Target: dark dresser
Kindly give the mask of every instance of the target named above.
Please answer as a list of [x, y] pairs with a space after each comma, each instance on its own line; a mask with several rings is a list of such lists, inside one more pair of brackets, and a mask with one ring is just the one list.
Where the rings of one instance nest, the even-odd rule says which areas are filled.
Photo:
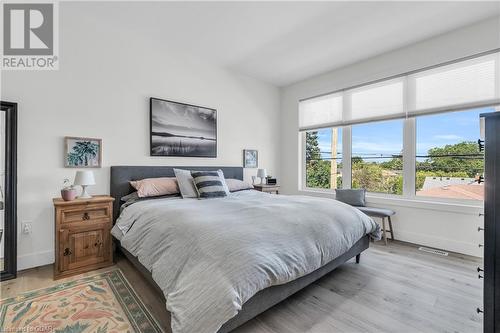
[[484, 232], [484, 273], [481, 268], [478, 268], [479, 275], [484, 277], [484, 290], [483, 309], [478, 308], [478, 312], [483, 311], [484, 319], [484, 332], [489, 333], [500, 332], [500, 112], [494, 112], [480, 115], [485, 120], [484, 130], [485, 171], [484, 178], [485, 189], [484, 210], [484, 230], [477, 229]]

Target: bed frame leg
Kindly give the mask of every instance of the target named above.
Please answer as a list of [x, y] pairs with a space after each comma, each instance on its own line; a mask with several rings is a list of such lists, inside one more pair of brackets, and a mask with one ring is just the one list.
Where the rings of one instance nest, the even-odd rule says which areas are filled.
[[360, 258], [361, 254], [357, 254], [359, 255], [356, 255], [356, 264], [359, 264], [360, 262]]

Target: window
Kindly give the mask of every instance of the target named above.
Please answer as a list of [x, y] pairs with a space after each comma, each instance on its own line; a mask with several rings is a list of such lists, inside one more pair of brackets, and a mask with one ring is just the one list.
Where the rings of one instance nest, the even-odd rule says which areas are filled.
[[331, 189], [342, 188], [342, 128], [329, 128], [315, 131], [306, 132], [306, 183], [308, 188], [320, 188]]
[[376, 81], [299, 101], [298, 122], [305, 148], [302, 172], [303, 187], [331, 189], [340, 188], [364, 188], [371, 192], [403, 196], [407, 198], [424, 197], [447, 200], [482, 200], [484, 196], [484, 184], [478, 184], [475, 179], [483, 175], [484, 157], [477, 144], [480, 134], [480, 114], [494, 111], [500, 104], [500, 52], [493, 52], [475, 57], [431, 67], [383, 80]]
[[403, 168], [402, 156], [403, 144], [403, 120], [396, 120], [356, 125], [352, 127], [352, 153], [351, 157], [352, 171], [352, 188], [364, 188], [370, 192], [375, 192], [401, 195], [403, 192], [403, 176], [402, 172]]
[[484, 154], [479, 151], [477, 141], [480, 136], [480, 113], [496, 111], [491, 108], [473, 110], [418, 117], [416, 121], [416, 196], [422, 196], [457, 199], [484, 200], [484, 186], [476, 181], [479, 176], [483, 174], [484, 166]]

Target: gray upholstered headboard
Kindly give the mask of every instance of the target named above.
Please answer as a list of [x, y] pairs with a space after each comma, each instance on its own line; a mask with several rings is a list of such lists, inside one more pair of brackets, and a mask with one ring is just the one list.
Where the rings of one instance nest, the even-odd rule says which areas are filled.
[[133, 180], [138, 180], [146, 178], [165, 177], [174, 177], [174, 168], [190, 170], [205, 170], [209, 171], [221, 169], [223, 171], [225, 178], [231, 178], [243, 180], [243, 167], [207, 167], [173, 166], [111, 166], [110, 185], [110, 194], [114, 199], [113, 219], [114, 221], [118, 218], [121, 203], [120, 199], [124, 196], [133, 192], [133, 188], [130, 186], [129, 182]]

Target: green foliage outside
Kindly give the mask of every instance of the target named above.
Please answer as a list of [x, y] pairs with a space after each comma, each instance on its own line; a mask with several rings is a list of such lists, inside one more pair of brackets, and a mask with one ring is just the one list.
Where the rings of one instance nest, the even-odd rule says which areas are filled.
[[401, 170], [386, 169], [381, 163], [372, 162], [370, 163], [364, 162], [352, 163], [352, 188], [364, 188], [371, 192], [378, 192], [398, 194], [402, 194], [403, 178], [401, 174]]
[[[484, 168], [484, 161], [476, 143], [464, 141], [459, 143], [442, 147], [436, 147], [429, 149], [424, 161], [416, 161], [416, 191], [421, 190], [426, 177], [455, 177], [474, 178], [477, 174], [481, 174]], [[378, 192], [394, 194], [403, 194], [403, 178], [402, 174], [403, 164], [402, 158], [398, 156], [384, 162], [368, 162], [357, 156], [352, 156], [352, 188], [365, 188], [371, 192]], [[307, 132], [306, 137], [306, 179], [308, 187], [319, 188], [330, 188], [330, 160], [322, 160], [319, 147], [317, 132]], [[342, 178], [338, 176], [338, 187], [342, 187]], [[341, 162], [337, 168], [342, 169]]]
[[[317, 132], [306, 132], [306, 159], [307, 163], [306, 172], [306, 177], [307, 187], [316, 188], [330, 188], [330, 180], [331, 164], [330, 160], [322, 160], [321, 157]], [[342, 186], [342, 177], [338, 175], [337, 180], [338, 187]], [[338, 168], [342, 168], [341, 163], [339, 163]]]
[[307, 132], [306, 135], [306, 160], [308, 161], [317, 160], [321, 159], [319, 144], [318, 139], [318, 134], [315, 130], [315, 132]]
[[[437, 147], [433, 148], [428, 151], [429, 159], [420, 164], [418, 169], [423, 170], [431, 170], [436, 172], [438, 176], [449, 176], [455, 173], [462, 173], [466, 177], [475, 177], [478, 172], [481, 173], [484, 168], [484, 161], [482, 157], [478, 158], [473, 156], [474, 155], [480, 154], [477, 143], [473, 142], [462, 142], [454, 145], [447, 145], [443, 147]], [[436, 157], [444, 155], [465, 155], [461, 157]], [[462, 177], [461, 175], [456, 177]]]

